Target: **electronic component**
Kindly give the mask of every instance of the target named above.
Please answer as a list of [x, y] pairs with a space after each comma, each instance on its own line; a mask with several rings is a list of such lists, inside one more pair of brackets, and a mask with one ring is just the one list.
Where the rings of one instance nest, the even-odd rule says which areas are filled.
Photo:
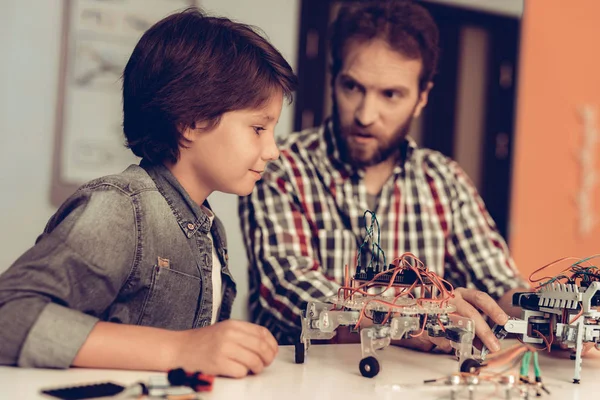
[[[309, 302], [301, 319], [302, 329], [300, 338], [295, 344], [295, 363], [303, 363], [312, 340], [328, 340], [334, 337], [339, 326], [352, 326], [360, 331], [361, 348], [362, 358], [359, 363], [359, 369], [362, 375], [369, 378], [377, 375], [381, 369], [376, 355], [376, 350], [386, 347], [394, 340], [419, 336], [426, 333], [432, 336], [447, 338], [456, 352], [460, 365], [473, 358], [474, 323], [471, 319], [453, 314], [457, 309], [449, 302], [453, 297], [453, 288], [439, 276], [428, 270], [414, 254], [406, 253], [396, 259], [386, 269], [381, 269], [378, 265], [388, 265], [385, 261], [385, 256], [373, 236], [373, 232], [379, 231], [374, 213], [366, 212], [365, 217], [371, 213], [371, 225], [367, 229], [367, 236], [358, 251], [356, 271], [352, 278], [346, 265], [343, 285], [335, 295], [323, 302]], [[371, 260], [366, 267], [360, 265], [361, 255], [372, 241]], [[371, 319], [372, 325], [361, 328], [361, 321]], [[379, 254], [384, 257], [381, 263]]]
[[[558, 343], [574, 350], [575, 369], [573, 379], [573, 383], [579, 383], [581, 378], [582, 354], [584, 343], [591, 343], [598, 349], [600, 345], [600, 312], [595, 309], [600, 303], [600, 271], [593, 265], [584, 265], [597, 256], [592, 256], [578, 261], [562, 271], [560, 275], [550, 278], [544, 282], [540, 279], [531, 282], [541, 282], [535, 291], [515, 293], [512, 300], [513, 305], [522, 308], [522, 319], [510, 319], [503, 328], [506, 332], [520, 335], [524, 343], [531, 344], [543, 344], [549, 351], [552, 344]], [[560, 259], [537, 270], [534, 274], [564, 259]]]

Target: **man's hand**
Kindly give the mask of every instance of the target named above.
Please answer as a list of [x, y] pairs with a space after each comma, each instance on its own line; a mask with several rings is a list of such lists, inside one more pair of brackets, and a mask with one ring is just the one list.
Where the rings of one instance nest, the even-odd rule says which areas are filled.
[[[474, 289], [459, 288], [454, 290], [455, 297], [449, 302], [456, 307], [456, 314], [472, 319], [475, 325], [475, 333], [477, 338], [493, 352], [500, 350], [500, 344], [498, 340], [494, 335], [491, 329], [480, 312], [488, 316], [497, 324], [504, 325], [508, 320], [508, 316], [496, 302], [488, 294]], [[434, 349], [437, 351], [448, 353], [452, 351], [452, 347], [450, 343], [447, 339], [438, 337], [429, 337], [426, 332], [417, 337], [392, 342], [395, 344], [424, 351], [430, 351]]]
[[256, 374], [261, 372], [265, 367], [271, 364], [278, 352], [278, 344], [270, 332], [265, 328], [248, 322], [232, 320], [228, 320], [206, 327], [178, 332], [178, 336], [173, 348], [171, 364], [175, 367], [180, 367], [192, 371], [199, 370], [206, 374], [240, 378], [252, 373]]
[[473, 319], [475, 326], [475, 331], [476, 335], [491, 352], [500, 351], [500, 343], [479, 311], [491, 318], [492, 321], [500, 325], [505, 325], [509, 317], [498, 304], [495, 300], [485, 293], [474, 289], [459, 288], [454, 290], [455, 298], [449, 302], [456, 306], [456, 313], [462, 316]]

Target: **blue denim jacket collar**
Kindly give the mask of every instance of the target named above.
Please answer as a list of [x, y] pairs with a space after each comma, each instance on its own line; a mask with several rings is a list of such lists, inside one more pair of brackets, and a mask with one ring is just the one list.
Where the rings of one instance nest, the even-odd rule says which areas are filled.
[[[164, 197], [171, 208], [179, 224], [185, 235], [189, 238], [198, 230], [206, 234], [211, 230], [211, 223], [209, 217], [203, 212], [198, 204], [194, 202], [186, 191], [167, 167], [161, 164], [155, 165], [142, 160], [140, 164], [146, 171], [154, 181], [159, 191]], [[210, 209], [209, 202], [205, 201], [204, 206]]]

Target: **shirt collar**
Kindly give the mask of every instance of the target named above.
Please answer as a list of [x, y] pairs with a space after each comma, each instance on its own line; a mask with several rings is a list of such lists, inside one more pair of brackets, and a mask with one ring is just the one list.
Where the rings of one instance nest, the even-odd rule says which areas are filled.
[[[168, 168], [161, 164], [152, 164], [142, 159], [140, 164], [154, 181], [159, 191], [163, 196], [172, 210], [181, 228], [188, 238], [192, 236], [198, 230], [206, 234], [210, 231], [212, 223], [208, 215], [202, 209], [202, 207], [195, 203]], [[206, 200], [202, 205], [210, 210], [209, 204]]]

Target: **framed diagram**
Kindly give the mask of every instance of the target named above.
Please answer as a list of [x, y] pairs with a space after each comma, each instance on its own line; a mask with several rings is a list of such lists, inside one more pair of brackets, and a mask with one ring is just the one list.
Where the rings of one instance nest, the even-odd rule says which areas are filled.
[[54, 147], [50, 198], [53, 205], [59, 205], [83, 183], [101, 176], [120, 172], [130, 164], [140, 161], [126, 148], [122, 127], [122, 77], [123, 70], [138, 40], [147, 29], [162, 18], [176, 11], [198, 5], [198, 0], [64, 0], [63, 21]]

